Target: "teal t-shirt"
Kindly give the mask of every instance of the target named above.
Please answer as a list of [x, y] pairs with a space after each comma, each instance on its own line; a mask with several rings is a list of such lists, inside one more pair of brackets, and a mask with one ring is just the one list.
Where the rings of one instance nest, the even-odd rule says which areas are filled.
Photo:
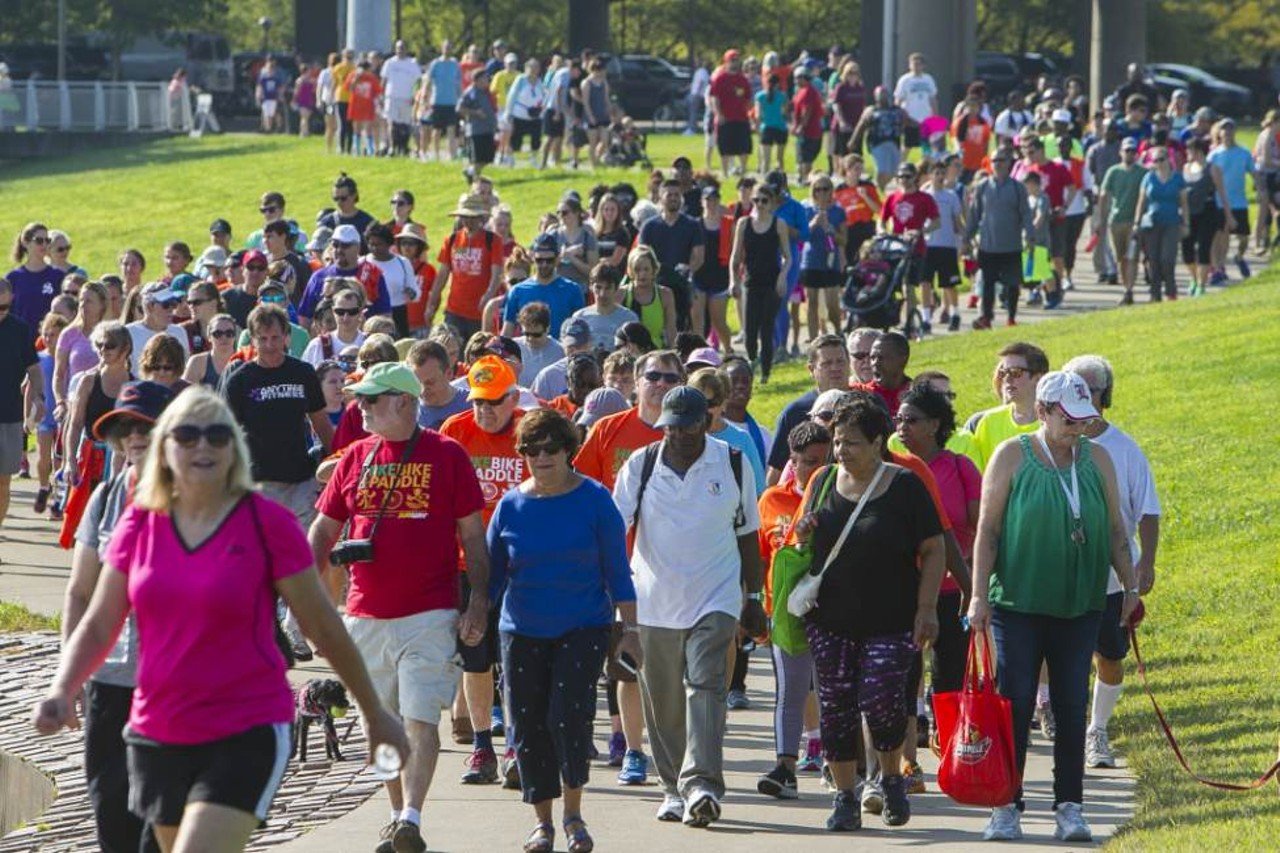
[[784, 111], [787, 100], [786, 94], [779, 89], [773, 92], [772, 97], [768, 92], [763, 90], [755, 95], [755, 101], [759, 116], [761, 127], [785, 130], [787, 126]]
[[1137, 200], [1142, 181], [1148, 170], [1139, 166], [1127, 167], [1122, 164], [1118, 164], [1107, 170], [1102, 183], [1102, 191], [1109, 195], [1111, 202], [1108, 220], [1108, 224], [1133, 224], [1135, 217]]

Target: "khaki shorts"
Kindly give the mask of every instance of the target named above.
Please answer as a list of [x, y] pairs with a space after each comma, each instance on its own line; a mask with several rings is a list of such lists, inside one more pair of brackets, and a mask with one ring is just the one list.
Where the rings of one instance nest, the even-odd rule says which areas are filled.
[[288, 483], [272, 481], [263, 481], [258, 484], [262, 494], [290, 510], [298, 520], [303, 529], [304, 533], [308, 531], [317, 514], [316, 505], [319, 495], [319, 485], [316, 480], [311, 479], [297, 483]]
[[0, 476], [10, 477], [17, 474], [21, 467], [21, 461], [25, 451], [23, 426], [21, 422], [0, 424]]
[[459, 614], [453, 610], [433, 610], [395, 619], [379, 619], [344, 616], [343, 621], [365, 664], [380, 701], [392, 712], [402, 717], [430, 724], [438, 724], [442, 708], [451, 705], [462, 668], [455, 655]]

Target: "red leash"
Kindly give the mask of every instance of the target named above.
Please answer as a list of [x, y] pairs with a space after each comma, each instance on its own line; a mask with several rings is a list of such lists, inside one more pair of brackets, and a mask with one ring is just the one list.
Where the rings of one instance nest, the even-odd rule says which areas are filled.
[[1280, 784], [1280, 759], [1273, 763], [1265, 773], [1249, 784], [1239, 784], [1215, 781], [1200, 776], [1193, 771], [1183, 754], [1172, 730], [1150, 687], [1144, 662], [1140, 653], [1136, 627], [1130, 623], [1128, 629], [1134, 657], [1146, 691], [1172, 750], [1185, 771], [1201, 784], [1222, 790], [1239, 791], [1246, 791], [1258, 789], [1275, 777]]

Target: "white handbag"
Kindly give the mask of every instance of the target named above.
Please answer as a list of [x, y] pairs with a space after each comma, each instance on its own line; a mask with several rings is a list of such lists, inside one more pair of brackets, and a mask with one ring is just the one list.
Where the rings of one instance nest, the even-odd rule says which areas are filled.
[[795, 585], [787, 600], [787, 610], [793, 616], [801, 618], [808, 614], [816, 605], [823, 578], [827, 570], [833, 563], [870, 497], [876, 489], [886, 467], [882, 461], [868, 487], [864, 491], [844, 527], [839, 537], [829, 552], [822, 568], [817, 574], [809, 573], [803, 576]]

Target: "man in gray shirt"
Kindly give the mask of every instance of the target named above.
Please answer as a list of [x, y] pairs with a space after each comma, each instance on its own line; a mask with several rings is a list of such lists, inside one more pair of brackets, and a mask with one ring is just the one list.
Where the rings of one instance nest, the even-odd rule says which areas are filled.
[[1093, 265], [1101, 283], [1119, 284], [1118, 271], [1107, 233], [1107, 225], [1102, 216], [1101, 206], [1097, 202], [1097, 189], [1109, 169], [1121, 162], [1120, 137], [1119, 128], [1112, 122], [1105, 122], [1103, 136], [1091, 145], [1085, 155], [1086, 191], [1092, 204], [1091, 229], [1093, 234], [1098, 235], [1093, 253]]
[[1025, 187], [1011, 176], [1013, 153], [1009, 148], [1000, 147], [992, 157], [994, 175], [976, 186], [969, 218], [968, 236], [970, 240], [977, 238], [977, 254], [981, 279], [981, 316], [972, 323], [975, 329], [990, 329], [994, 315], [994, 303], [997, 281], [1003, 286], [1005, 305], [1008, 315], [1007, 325], [1015, 325], [1016, 308], [1022, 281], [1022, 255], [1023, 241], [1030, 238], [1032, 221]]
[[490, 76], [484, 68], [475, 70], [472, 83], [463, 94], [458, 104], [458, 114], [465, 120], [471, 151], [471, 164], [466, 171], [467, 176], [472, 180], [480, 174], [485, 166], [493, 162], [495, 151], [495, 136], [497, 132], [497, 106], [490, 88]]

